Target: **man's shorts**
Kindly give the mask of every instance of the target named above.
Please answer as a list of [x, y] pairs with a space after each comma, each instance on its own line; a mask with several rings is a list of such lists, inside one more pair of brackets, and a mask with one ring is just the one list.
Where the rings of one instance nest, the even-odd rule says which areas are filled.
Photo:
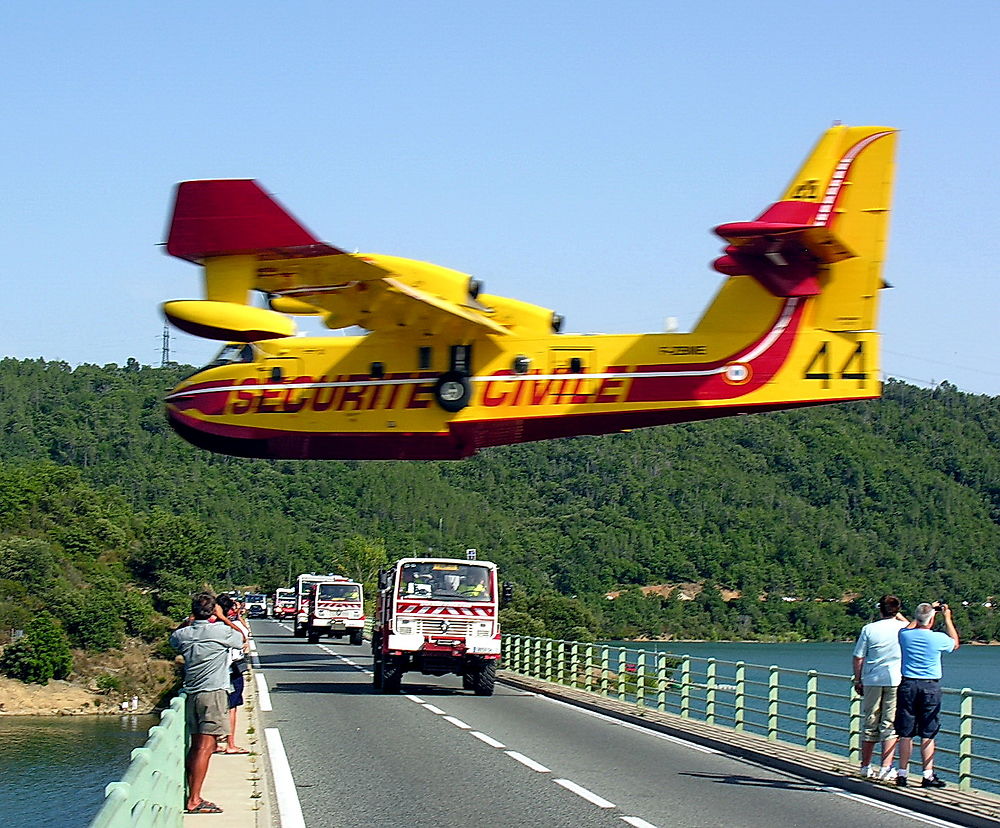
[[893, 686], [866, 686], [863, 689], [862, 715], [865, 723], [863, 739], [870, 742], [884, 741], [895, 735], [894, 722], [897, 706], [897, 688]]
[[230, 679], [233, 687], [232, 691], [228, 693], [228, 708], [234, 708], [244, 704], [244, 692], [245, 684], [244, 675], [236, 671], [232, 671]]
[[904, 678], [898, 689], [895, 722], [895, 730], [898, 736], [905, 738], [911, 738], [918, 735], [923, 739], [933, 738], [939, 730], [940, 726], [939, 718], [942, 694], [939, 680]]
[[229, 735], [228, 692], [223, 689], [210, 691], [202, 691], [187, 695], [185, 707], [186, 721], [189, 733], [217, 736], [225, 736]]

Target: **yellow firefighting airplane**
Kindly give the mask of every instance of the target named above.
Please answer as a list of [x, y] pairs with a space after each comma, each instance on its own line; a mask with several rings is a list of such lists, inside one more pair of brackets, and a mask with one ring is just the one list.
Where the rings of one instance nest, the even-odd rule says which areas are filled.
[[[823, 135], [780, 199], [753, 221], [724, 224], [714, 230], [728, 245], [713, 267], [728, 277], [692, 332], [627, 335], [560, 335], [561, 318], [550, 310], [513, 299], [484, 294], [471, 276], [431, 264], [392, 256], [348, 253], [319, 241], [253, 180], [188, 181], [178, 185], [167, 245], [170, 254], [202, 266], [206, 299], [166, 302], [165, 317], [185, 332], [228, 342], [213, 362], [186, 379], [165, 399], [172, 428], [196, 446], [231, 455], [268, 458], [361, 459], [449, 459], [470, 456], [483, 447], [578, 435], [594, 435], [677, 422], [878, 397], [880, 391], [876, 310], [887, 231], [896, 130], [890, 128], [835, 125]], [[319, 315], [330, 329], [358, 326], [369, 333], [351, 337], [296, 337], [293, 315]], [[253, 289], [267, 295], [270, 309], [249, 305]]]

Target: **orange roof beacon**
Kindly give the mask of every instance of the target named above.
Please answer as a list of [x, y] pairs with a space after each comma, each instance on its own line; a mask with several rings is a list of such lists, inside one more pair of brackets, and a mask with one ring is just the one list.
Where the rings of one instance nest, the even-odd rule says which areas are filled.
[[[725, 223], [714, 230], [728, 245], [713, 266], [728, 277], [692, 332], [607, 335], [561, 334], [561, 318], [551, 310], [514, 299], [486, 294], [471, 276], [436, 265], [387, 255], [348, 253], [318, 240], [253, 180], [191, 180], [177, 186], [166, 251], [203, 268], [205, 299], [165, 302], [166, 319], [183, 331], [227, 342], [213, 362], [181, 382], [166, 398], [169, 422], [182, 437], [200, 448], [237, 456], [292, 459], [446, 459], [468, 457], [484, 447], [579, 435], [595, 435], [678, 422], [878, 397], [881, 393], [876, 308], [887, 233], [896, 131], [892, 128], [835, 126], [825, 132], [782, 196], [753, 221]], [[296, 337], [293, 316], [318, 315], [331, 330], [358, 326], [365, 335], [336, 337]], [[252, 290], [266, 295], [270, 309], [250, 305]]]

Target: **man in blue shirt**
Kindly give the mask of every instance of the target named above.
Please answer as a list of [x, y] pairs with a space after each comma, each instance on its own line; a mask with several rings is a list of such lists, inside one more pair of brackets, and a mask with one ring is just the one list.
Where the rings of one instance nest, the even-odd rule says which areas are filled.
[[[953, 623], [951, 611], [947, 604], [920, 603], [916, 608], [914, 621], [899, 633], [902, 679], [898, 689], [895, 729], [899, 739], [899, 769], [896, 779], [897, 785], [906, 787], [913, 736], [921, 736], [921, 754], [923, 770], [922, 787], [939, 788], [946, 786], [933, 772], [935, 737], [940, 727], [939, 717], [941, 704], [941, 653], [957, 650], [961, 643]], [[945, 620], [946, 633], [932, 631], [937, 608], [941, 611]]]

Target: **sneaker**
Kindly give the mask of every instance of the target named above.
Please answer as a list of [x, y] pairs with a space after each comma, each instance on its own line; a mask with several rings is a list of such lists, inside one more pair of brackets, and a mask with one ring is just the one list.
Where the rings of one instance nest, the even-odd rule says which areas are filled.
[[908, 787], [908, 781], [907, 776], [897, 774], [895, 780], [895, 784], [899, 787]]
[[897, 779], [897, 769], [893, 767], [884, 768], [884, 767], [879, 770], [876, 780], [881, 783], [888, 783]]
[[925, 788], [941, 788], [946, 787], [946, 783], [939, 779], [936, 774], [935, 774], [930, 777], [924, 777], [921, 782], [921, 786]]
[[870, 779], [874, 778], [878, 774], [875, 768], [871, 766], [866, 766], [859, 769], [859, 774], [861, 778], [866, 779]]

